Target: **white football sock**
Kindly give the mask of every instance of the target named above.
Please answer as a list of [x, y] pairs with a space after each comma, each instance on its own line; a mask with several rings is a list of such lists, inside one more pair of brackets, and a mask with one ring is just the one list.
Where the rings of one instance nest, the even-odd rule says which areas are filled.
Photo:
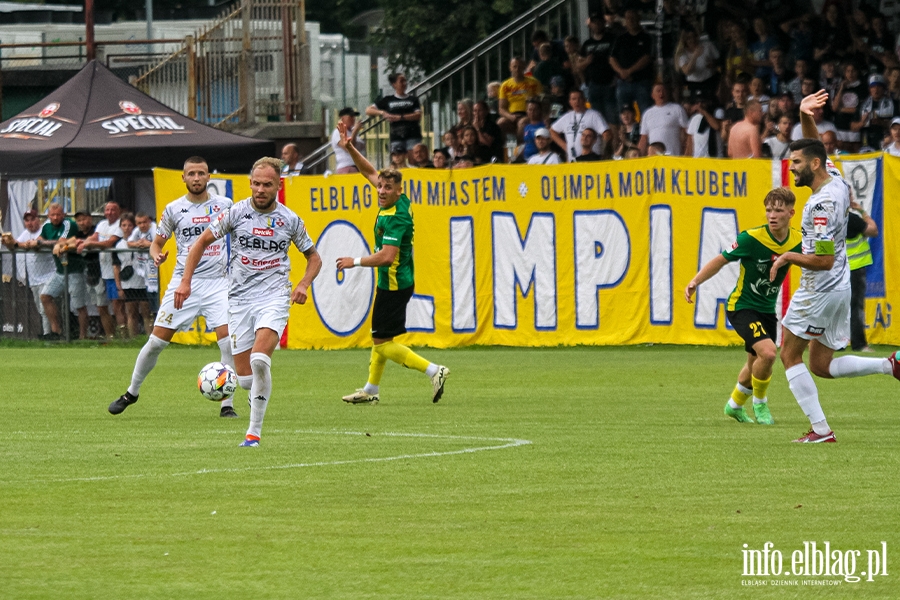
[[169, 343], [156, 336], [151, 334], [139, 353], [135, 365], [130, 386], [128, 388], [128, 392], [133, 396], [138, 396], [142, 383], [156, 365], [159, 355], [162, 351]]
[[739, 409], [742, 407], [741, 406], [737, 404], [734, 400], [729, 398], [728, 403], [729, 407], [733, 409]]
[[426, 370], [425, 372], [427, 376], [432, 377], [438, 372], [439, 366], [433, 363], [429, 363], [429, 365]]
[[[231, 347], [231, 339], [227, 336], [218, 340], [217, 343], [220, 349], [221, 358], [220, 361], [234, 369], [234, 362]], [[233, 396], [222, 401], [221, 404], [224, 407], [233, 407]]]
[[889, 359], [883, 358], [868, 358], [852, 355], [848, 355], [832, 359], [829, 369], [830, 374], [835, 378], [850, 377], [855, 377], [876, 374], [892, 374], [892, 367]]
[[271, 370], [270, 372], [271, 359], [263, 353], [250, 353], [250, 363], [253, 374], [253, 381], [250, 392], [251, 406], [250, 422], [247, 434], [259, 438], [261, 434], [261, 429], [268, 402], [272, 389]]
[[251, 388], [253, 381], [253, 375], [242, 376], [238, 375], [238, 383], [241, 388], [249, 392]]
[[[819, 402], [817, 389], [814, 381], [805, 364], [801, 363], [786, 370], [785, 374], [788, 380], [790, 389], [801, 408], [809, 419], [816, 433], [824, 434], [829, 432], [824, 413]], [[824, 426], [826, 431], [818, 431]]]
[[752, 396], [753, 392], [752, 388], [749, 388], [737, 382], [736, 384], [736, 388], [745, 395]]
[[379, 386], [371, 384], [372, 383], [367, 382], [363, 389], [367, 394], [373, 395], [377, 395], [379, 392]]

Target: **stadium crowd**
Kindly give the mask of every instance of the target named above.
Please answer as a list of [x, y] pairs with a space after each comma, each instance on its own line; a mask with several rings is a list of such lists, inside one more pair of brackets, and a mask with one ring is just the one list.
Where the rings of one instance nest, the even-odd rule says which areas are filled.
[[[869, 0], [802, 0], [734, 2], [664, 2], [659, 41], [641, 23], [654, 16], [655, 2], [604, 0], [602, 10], [589, 16], [589, 39], [552, 39], [542, 30], [532, 34], [532, 55], [512, 57], [507, 80], [488, 83], [483, 99], [461, 98], [457, 103], [457, 122], [441, 135], [442, 144], [429, 155], [419, 124], [421, 113], [417, 98], [406, 94], [406, 78], [398, 72], [389, 78], [395, 91], [367, 109], [366, 114], [390, 121], [392, 167], [462, 168], [493, 162], [541, 164], [628, 158], [658, 154], [732, 158], [765, 157], [785, 158], [790, 142], [800, 137], [798, 106], [802, 98], [822, 88], [829, 92], [829, 102], [814, 116], [821, 136], [830, 154], [879, 150], [900, 156], [900, 65], [897, 42], [886, 15], [877, 12], [882, 3]], [[663, 59], [658, 61], [657, 40]]]

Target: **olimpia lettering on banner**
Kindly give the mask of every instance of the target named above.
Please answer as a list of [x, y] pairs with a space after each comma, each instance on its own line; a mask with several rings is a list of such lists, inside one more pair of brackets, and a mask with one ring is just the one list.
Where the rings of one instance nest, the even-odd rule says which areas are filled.
[[[737, 278], [737, 265], [731, 265], [699, 288], [694, 305], [684, 302], [683, 288], [702, 264], [731, 246], [740, 231], [766, 222], [762, 199], [773, 186], [782, 184], [782, 164], [759, 160], [725, 160], [660, 157], [635, 160], [536, 167], [496, 165], [458, 171], [404, 170], [404, 188], [412, 203], [415, 226], [416, 293], [409, 306], [405, 343], [441, 347], [486, 344], [523, 346], [652, 343], [734, 345], [739, 341], [726, 324], [723, 306]], [[286, 344], [292, 348], [361, 348], [370, 345], [370, 312], [375, 290], [374, 270], [358, 268], [337, 274], [335, 258], [371, 254], [377, 201], [375, 189], [359, 175], [296, 176], [284, 180], [283, 201], [303, 218], [325, 264], [312, 289], [312, 303], [292, 307]], [[861, 156], [844, 159], [843, 165], [855, 170], [857, 194], [879, 222], [883, 236], [890, 236], [892, 215], [890, 198], [899, 197], [900, 159]], [[893, 275], [898, 267], [883, 252], [891, 240], [877, 242], [880, 273], [873, 273], [869, 290], [869, 336], [872, 343], [897, 343], [890, 319]], [[180, 171], [155, 170], [158, 209], [184, 193]], [[250, 196], [247, 176], [219, 176], [218, 186], [230, 188], [236, 201]], [[302, 256], [292, 248], [292, 281], [299, 281], [306, 263]], [[800, 212], [810, 191], [801, 188], [793, 224], [799, 228]], [[204, 337], [186, 333], [175, 340], [189, 344]], [[167, 283], [172, 266], [163, 264], [161, 283]], [[788, 281], [796, 285], [800, 272], [794, 268]]]

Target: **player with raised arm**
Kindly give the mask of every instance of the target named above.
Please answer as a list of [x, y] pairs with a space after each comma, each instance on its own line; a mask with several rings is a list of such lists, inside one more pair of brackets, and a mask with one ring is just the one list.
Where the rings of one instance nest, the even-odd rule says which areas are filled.
[[[827, 167], [827, 157], [824, 145], [818, 139], [802, 139], [791, 142], [790, 167], [797, 186], [809, 187], [813, 193], [804, 207], [802, 218], [802, 252], [786, 252], [771, 265], [770, 277], [773, 281], [782, 267], [789, 264], [801, 266], [802, 274], [799, 287], [793, 296], [783, 322], [784, 329], [781, 356], [789, 386], [801, 408], [810, 420], [811, 430], [794, 442], [807, 443], [836, 442], [835, 434], [828, 424], [819, 400], [817, 387], [809, 372], [824, 378], [852, 377], [875, 374], [891, 375], [900, 380], [900, 368], [895, 351], [889, 358], [867, 358], [855, 356], [834, 357], [834, 351], [845, 347], [849, 343], [850, 323], [850, 276], [845, 244], [850, 204], [849, 188], [843, 180], [830, 174]], [[813, 106], [821, 92], [805, 98], [801, 106]], [[803, 353], [809, 346], [809, 370], [803, 361]]]
[[[130, 385], [125, 393], [108, 406], [110, 414], [117, 415], [137, 401], [143, 382], [155, 366], [159, 355], [169, 344], [176, 332], [189, 328], [199, 316], [203, 316], [208, 327], [215, 330], [222, 363], [234, 366], [228, 335], [228, 286], [225, 278], [227, 266], [227, 244], [221, 239], [206, 250], [195, 274], [199, 281], [190, 302], [176, 306], [174, 294], [183, 275], [186, 258], [192, 246], [212, 222], [232, 205], [232, 200], [208, 192], [207, 187], [210, 178], [209, 169], [205, 159], [195, 155], [185, 160], [182, 177], [188, 193], [165, 206], [156, 235], [149, 249], [150, 257], [157, 267], [167, 260], [169, 252], [162, 250], [169, 238], [174, 238], [176, 243], [176, 264], [172, 278], [163, 299], [152, 330], [136, 361]], [[222, 401], [220, 417], [237, 418], [232, 398]]]
[[726, 316], [740, 337], [744, 340], [748, 359], [739, 374], [737, 383], [724, 409], [725, 414], [742, 423], [753, 423], [743, 407], [752, 394], [754, 414], [758, 423], [768, 425], [774, 423], [767, 401], [767, 393], [777, 352], [776, 346], [778, 322], [775, 307], [777, 295], [789, 269], [788, 264], [781, 268], [773, 280], [769, 278], [770, 269], [777, 257], [786, 252], [800, 250], [801, 233], [789, 226], [794, 213], [795, 196], [787, 187], [779, 187], [768, 193], [764, 200], [767, 224], [741, 232], [732, 247], [704, 265], [685, 288], [685, 301], [692, 303], [692, 297], [699, 285], [711, 278], [730, 262], [740, 260], [740, 273], [736, 286], [727, 299]]
[[[306, 304], [308, 287], [321, 269], [321, 259], [300, 217], [276, 200], [281, 183], [282, 161], [265, 156], [255, 162], [250, 174], [251, 198], [239, 202], [224, 211], [197, 240], [187, 256], [181, 281], [173, 296], [176, 308], [186, 305], [193, 298], [192, 278], [199, 266], [207, 248], [231, 233], [232, 247], [228, 300], [229, 328], [239, 385], [250, 392], [251, 413], [248, 431], [241, 446], [258, 448], [265, 411], [272, 392], [271, 358], [287, 323], [291, 303]], [[288, 252], [291, 242], [303, 253], [307, 261], [304, 275], [292, 292]]]
[[436, 403], [441, 399], [450, 370], [446, 367], [432, 363], [413, 352], [410, 348], [394, 342], [394, 337], [406, 333], [406, 308], [414, 292], [413, 239], [414, 230], [410, 201], [402, 189], [402, 173], [390, 167], [379, 172], [351, 143], [346, 126], [340, 122], [336, 125], [340, 134], [339, 146], [348, 152], [362, 175], [377, 189], [379, 210], [375, 225], [375, 254], [363, 257], [341, 257], [336, 260], [337, 272], [356, 267], [377, 268], [377, 286], [372, 316], [372, 331], [373, 347], [371, 352], [368, 380], [364, 387], [342, 398], [345, 402], [355, 404], [379, 402], [379, 385], [387, 360], [391, 360], [406, 367], [421, 371], [430, 377], [433, 388], [432, 401]]

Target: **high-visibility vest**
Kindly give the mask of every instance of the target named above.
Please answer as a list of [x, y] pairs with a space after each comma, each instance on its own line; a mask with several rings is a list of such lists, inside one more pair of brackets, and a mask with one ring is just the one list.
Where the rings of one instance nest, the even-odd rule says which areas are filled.
[[865, 236], [861, 234], [853, 238], [846, 239], [846, 248], [850, 270], [853, 271], [864, 267], [873, 264], [872, 256], [869, 244]]

